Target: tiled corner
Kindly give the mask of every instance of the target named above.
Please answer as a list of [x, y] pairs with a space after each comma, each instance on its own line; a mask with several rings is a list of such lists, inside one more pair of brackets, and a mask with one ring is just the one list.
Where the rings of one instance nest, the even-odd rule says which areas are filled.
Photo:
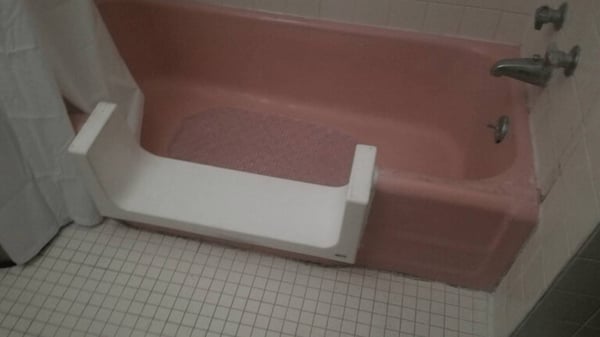
[[[517, 325], [556, 278], [567, 262], [582, 245], [600, 219], [600, 215], [593, 186], [590, 182], [591, 173], [584, 142], [580, 140], [575, 145], [563, 166], [562, 173], [552, 187], [541, 206], [540, 224], [495, 292], [494, 300], [505, 304], [496, 310], [494, 317], [497, 337], [507, 336]], [[554, 331], [568, 331], [572, 322], [555, 327]], [[583, 263], [578, 268], [588, 273], [590, 265]], [[562, 291], [572, 291], [566, 288]], [[573, 283], [567, 282], [565, 286]]]
[[511, 336], [517, 337], [557, 337], [592, 336], [600, 330], [600, 274], [600, 224], [585, 244], [568, 263], [543, 296]]
[[600, 261], [583, 258], [575, 258], [575, 260], [570, 263], [556, 283], [555, 288], [559, 290], [593, 298], [600, 299], [600, 287], [598, 286], [600, 283]]
[[560, 159], [564, 159], [565, 152], [573, 143], [574, 137], [581, 134], [582, 128], [582, 118], [574, 82], [572, 78], [566, 78], [561, 74], [554, 74], [553, 78], [547, 89], [550, 100], [550, 108], [546, 112], [549, 118], [549, 123], [550, 129], [553, 135], [552, 144]]
[[[536, 32], [528, 23], [522, 48], [524, 57], [536, 53], [543, 54], [550, 43], [556, 43], [559, 48], [568, 50], [575, 45], [580, 45], [584, 51], [580, 65], [574, 76], [567, 78], [558, 71], [554, 73], [554, 77], [545, 90], [530, 90], [532, 106], [530, 118], [536, 163], [537, 180], [542, 196], [540, 220], [537, 230], [503, 280], [494, 295], [495, 302], [501, 303], [494, 315], [496, 337], [506, 337], [521, 321], [543, 293], [549, 288], [569, 260], [578, 250], [600, 220], [600, 152], [596, 150], [600, 140], [600, 83], [595, 76], [600, 70], [600, 60], [596, 55], [600, 50], [600, 37], [598, 24], [600, 17], [600, 2], [593, 0], [569, 1], [569, 13], [563, 29], [557, 32], [550, 26]], [[575, 324], [576, 336], [583, 336], [594, 331], [595, 327], [580, 328], [573, 322], [555, 321], [544, 325], [548, 331], [534, 325], [529, 326], [544, 336], [564, 335], [569, 336]], [[541, 251], [541, 267], [523, 262], [531, 253]], [[533, 6], [544, 4], [557, 6], [562, 0], [532, 1]], [[541, 270], [544, 280], [541, 285], [535, 274]], [[514, 294], [523, 293], [523, 301], [514, 299]], [[535, 284], [527, 287], [523, 282]], [[536, 290], [529, 294], [527, 288]]]
[[489, 327], [488, 294], [415, 279], [397, 274], [359, 268], [328, 267], [187, 239], [133, 229], [113, 221], [92, 228], [71, 225], [63, 230], [38, 257], [27, 265], [0, 270], [0, 336], [183, 336], [359, 336], [486, 337]]
[[564, 164], [563, 175], [566, 187], [566, 200], [570, 201], [570, 206], [567, 212], [565, 212], [565, 221], [569, 243], [569, 247], [571, 255], [575, 253], [593, 230], [596, 224], [600, 219], [600, 210], [598, 206], [597, 194], [592, 180], [592, 168], [588, 156], [588, 148], [580, 132], [575, 138], [572, 151], [568, 156]]
[[569, 322], [581, 325], [585, 323], [600, 307], [600, 300], [597, 298], [586, 296], [566, 291], [556, 290], [550, 293], [544, 301], [542, 301], [531, 317], [539, 317], [548, 320], [553, 320]]
[[600, 261], [600, 235], [594, 235], [589, 239], [583, 247], [579, 254], [581, 258], [593, 260]]
[[559, 155], [557, 149], [553, 146], [554, 142], [551, 125], [551, 120], [548, 111], [551, 107], [549, 91], [543, 91], [536, 100], [535, 105], [531, 110], [530, 115], [530, 123], [534, 152], [538, 187], [543, 198], [547, 196], [560, 174]]

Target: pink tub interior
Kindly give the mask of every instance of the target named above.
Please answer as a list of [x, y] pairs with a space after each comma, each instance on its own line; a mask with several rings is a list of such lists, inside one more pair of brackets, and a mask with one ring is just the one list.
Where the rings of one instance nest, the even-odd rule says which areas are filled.
[[[361, 245], [357, 263], [368, 267], [397, 271], [474, 288], [492, 289], [510, 265], [537, 220], [537, 200], [524, 89], [518, 83], [489, 76], [489, 68], [497, 59], [519, 55], [516, 47], [420, 34], [305, 20], [208, 6], [192, 2], [171, 0], [98, 0], [100, 11], [121, 53], [146, 96], [141, 145], [159, 155], [322, 184], [345, 185], [355, 143], [377, 145], [379, 174], [371, 213]], [[511, 131], [502, 144], [494, 144], [493, 131], [485, 126], [504, 114], [511, 118]]]

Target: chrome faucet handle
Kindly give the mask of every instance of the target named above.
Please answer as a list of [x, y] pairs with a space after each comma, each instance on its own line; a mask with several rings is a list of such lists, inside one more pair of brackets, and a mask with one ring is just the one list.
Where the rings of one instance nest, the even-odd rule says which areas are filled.
[[496, 144], [498, 144], [502, 142], [505, 138], [508, 133], [509, 129], [510, 121], [509, 117], [505, 115], [503, 115], [497, 120], [496, 124], [487, 124], [488, 129], [489, 128], [494, 129], [494, 139]]
[[545, 63], [550, 66], [554, 68], [563, 68], [566, 77], [572, 76], [579, 62], [580, 57], [581, 49], [578, 45], [574, 46], [569, 52], [560, 51], [555, 44], [549, 46], [547, 51], [545, 55]]
[[566, 18], [568, 6], [567, 3], [562, 3], [558, 9], [553, 9], [548, 6], [542, 6], [537, 9], [535, 13], [535, 23], [534, 25], [536, 30], [541, 30], [544, 24], [551, 23], [553, 24], [555, 30], [560, 30]]

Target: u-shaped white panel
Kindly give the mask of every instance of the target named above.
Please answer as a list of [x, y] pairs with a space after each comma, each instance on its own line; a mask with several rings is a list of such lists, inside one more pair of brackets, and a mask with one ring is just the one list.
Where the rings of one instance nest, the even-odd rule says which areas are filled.
[[77, 160], [86, 184], [100, 212], [104, 216], [223, 239], [237, 241], [350, 263], [354, 262], [369, 210], [375, 174], [376, 147], [362, 145], [356, 147], [349, 184], [338, 188], [272, 177], [188, 162], [157, 156], [143, 149], [127, 126], [124, 119], [116, 110], [116, 105], [100, 102], [69, 147], [69, 152]]

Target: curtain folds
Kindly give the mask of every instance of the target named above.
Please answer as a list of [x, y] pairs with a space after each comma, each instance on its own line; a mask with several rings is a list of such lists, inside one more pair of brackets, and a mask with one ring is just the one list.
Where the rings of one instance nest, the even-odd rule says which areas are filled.
[[72, 221], [82, 225], [93, 225], [100, 222], [101, 218], [83, 184], [76, 168], [66, 151], [74, 135], [63, 101], [63, 96], [85, 113], [90, 113], [99, 101], [105, 100], [117, 103], [131, 128], [138, 136], [142, 118], [143, 96], [119, 55], [92, 0], [1, 0], [0, 9], [0, 245], [15, 263], [24, 263], [36, 255], [63, 225]]

